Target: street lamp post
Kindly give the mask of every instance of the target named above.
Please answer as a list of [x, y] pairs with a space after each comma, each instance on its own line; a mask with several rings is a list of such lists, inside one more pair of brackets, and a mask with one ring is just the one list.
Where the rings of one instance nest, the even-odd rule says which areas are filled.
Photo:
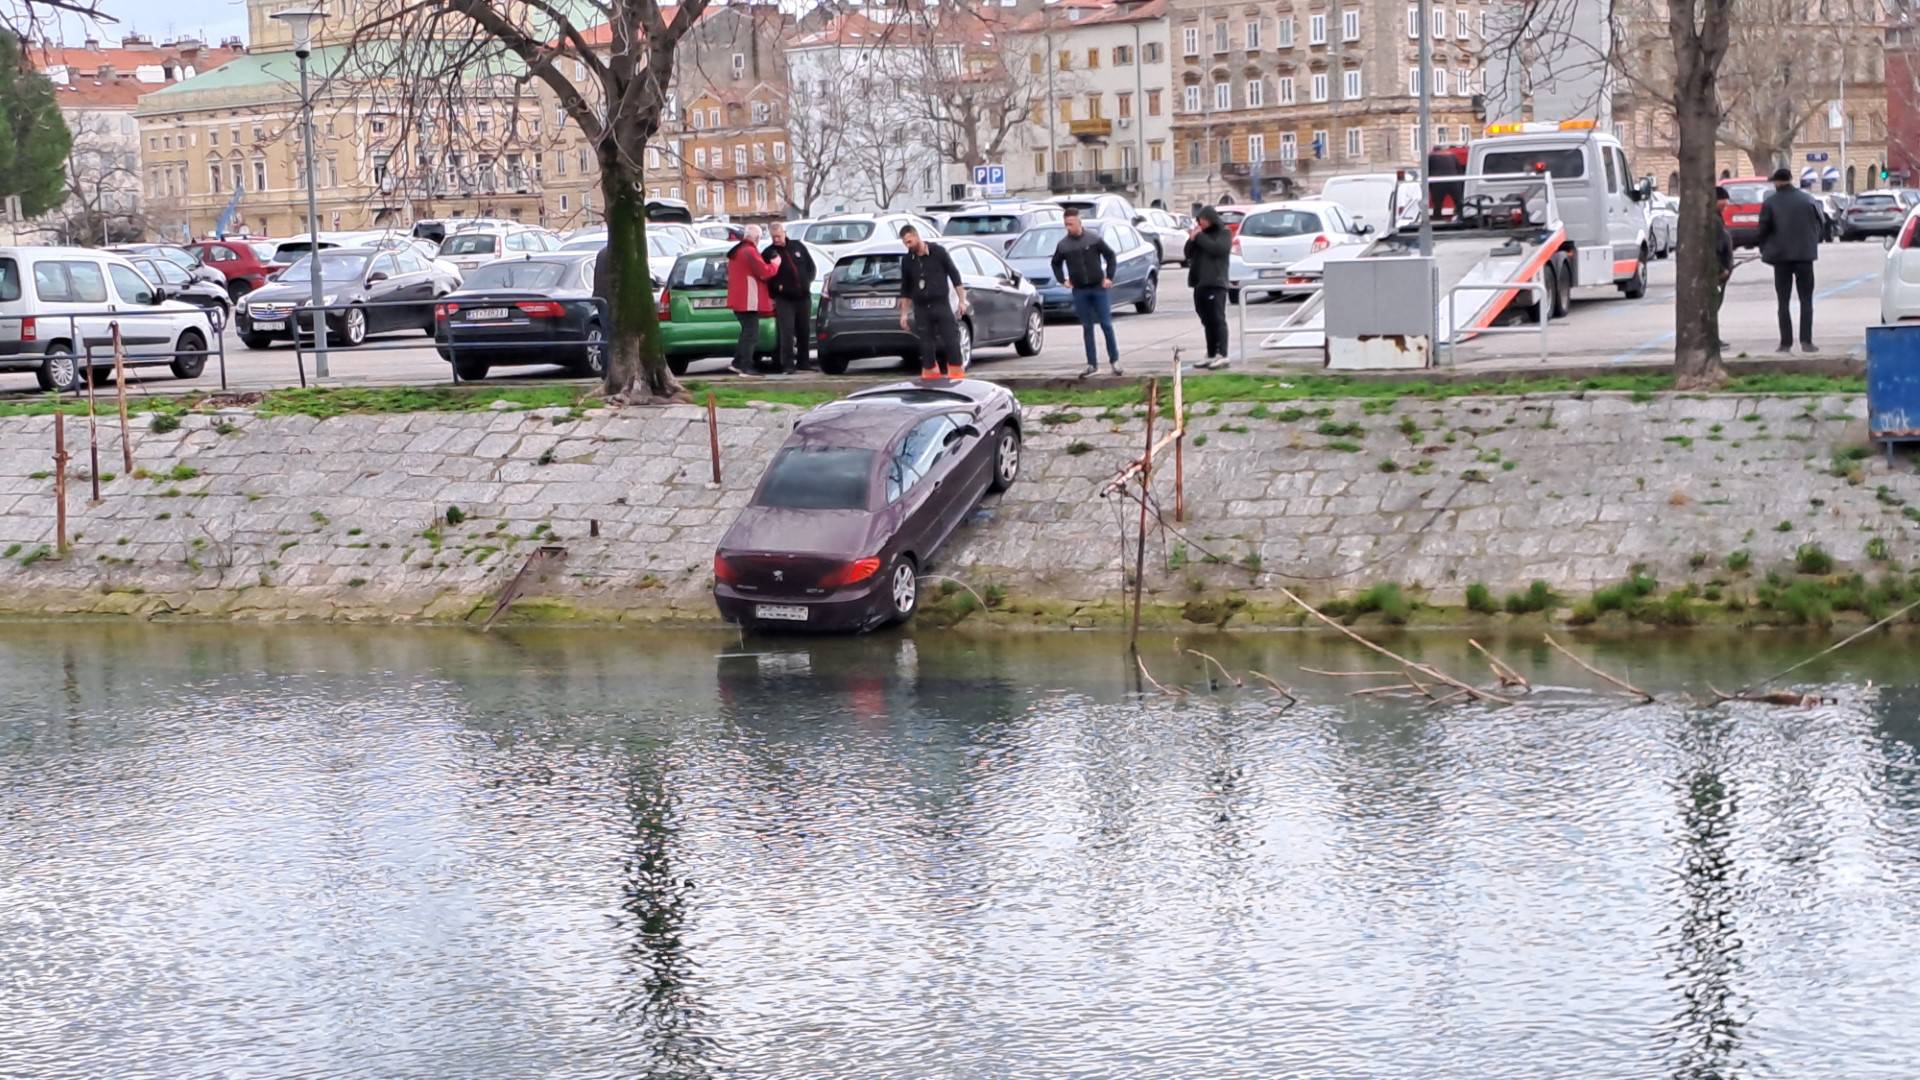
[[273, 14], [272, 18], [285, 22], [291, 31], [299, 69], [309, 234], [310, 305], [316, 352], [315, 377], [322, 380], [328, 377], [327, 332], [323, 301], [315, 177], [313, 110], [308, 81], [308, 62], [312, 49], [312, 26], [327, 16], [323, 10], [295, 8]]

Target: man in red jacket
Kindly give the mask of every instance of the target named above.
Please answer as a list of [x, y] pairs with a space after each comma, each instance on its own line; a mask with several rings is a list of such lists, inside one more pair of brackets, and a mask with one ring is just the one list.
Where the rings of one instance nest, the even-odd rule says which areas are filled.
[[777, 256], [770, 261], [763, 258], [759, 252], [760, 228], [750, 224], [728, 255], [728, 306], [740, 323], [740, 333], [731, 365], [733, 374], [757, 378], [753, 360], [758, 346], [760, 319], [773, 313], [772, 298], [766, 284], [778, 271], [781, 261]]

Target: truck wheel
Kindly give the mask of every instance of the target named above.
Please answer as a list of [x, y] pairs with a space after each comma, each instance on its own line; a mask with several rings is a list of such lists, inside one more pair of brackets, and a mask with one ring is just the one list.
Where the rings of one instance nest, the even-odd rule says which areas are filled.
[[1619, 285], [1620, 290], [1625, 297], [1631, 299], [1638, 299], [1645, 296], [1647, 287], [1647, 272], [1646, 253], [1643, 249], [1640, 253], [1632, 276], [1626, 281]]
[[1552, 301], [1551, 317], [1557, 319], [1569, 316], [1571, 304], [1572, 272], [1570, 263], [1562, 257], [1553, 261], [1557, 264], [1556, 286], [1549, 295]]

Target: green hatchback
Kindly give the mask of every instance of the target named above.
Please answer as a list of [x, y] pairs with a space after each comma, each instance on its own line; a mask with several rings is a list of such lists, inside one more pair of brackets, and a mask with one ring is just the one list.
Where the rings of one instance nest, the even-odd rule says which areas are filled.
[[[670, 371], [683, 376], [692, 362], [705, 359], [731, 360], [739, 334], [739, 323], [727, 304], [727, 257], [732, 245], [701, 247], [678, 256], [657, 299], [658, 318]], [[819, 247], [808, 244], [816, 269], [812, 292], [815, 312], [811, 329], [817, 334], [819, 323], [818, 307], [821, 287], [833, 263], [832, 256]], [[762, 318], [756, 357], [758, 366], [770, 366], [775, 349], [776, 322], [770, 315]]]

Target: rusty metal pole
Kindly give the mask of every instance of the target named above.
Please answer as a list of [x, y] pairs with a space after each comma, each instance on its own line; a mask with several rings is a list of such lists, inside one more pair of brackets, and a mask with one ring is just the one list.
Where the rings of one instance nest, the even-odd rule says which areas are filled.
[[91, 485], [91, 503], [96, 505], [102, 501], [101, 490], [94, 381], [89, 373], [87, 381], [87, 408]]
[[126, 401], [124, 351], [120, 327], [117, 319], [111, 325], [116, 391], [123, 458], [124, 472], [131, 476], [134, 469]]
[[1146, 421], [1146, 453], [1142, 460], [1140, 509], [1134, 581], [1134, 598], [1130, 636], [1130, 649], [1138, 654], [1137, 640], [1139, 632], [1144, 584], [1144, 563], [1153, 448], [1153, 432], [1158, 400], [1157, 380], [1148, 379], [1148, 405]]
[[1174, 485], [1176, 522], [1184, 522], [1184, 464], [1183, 455], [1186, 416], [1184, 406], [1183, 384], [1179, 362], [1176, 355], [1173, 378], [1174, 408], [1174, 421], [1176, 425], [1176, 436], [1174, 445], [1175, 465], [1175, 476]]
[[707, 418], [709, 430], [712, 471], [712, 483], [721, 484], [720, 448], [717, 425], [717, 409], [715, 393], [710, 389], [707, 395]]
[[68, 457], [65, 446], [64, 412], [54, 411], [54, 427], [55, 447], [54, 451], [56, 512], [56, 551], [63, 555], [67, 549], [67, 471]]

